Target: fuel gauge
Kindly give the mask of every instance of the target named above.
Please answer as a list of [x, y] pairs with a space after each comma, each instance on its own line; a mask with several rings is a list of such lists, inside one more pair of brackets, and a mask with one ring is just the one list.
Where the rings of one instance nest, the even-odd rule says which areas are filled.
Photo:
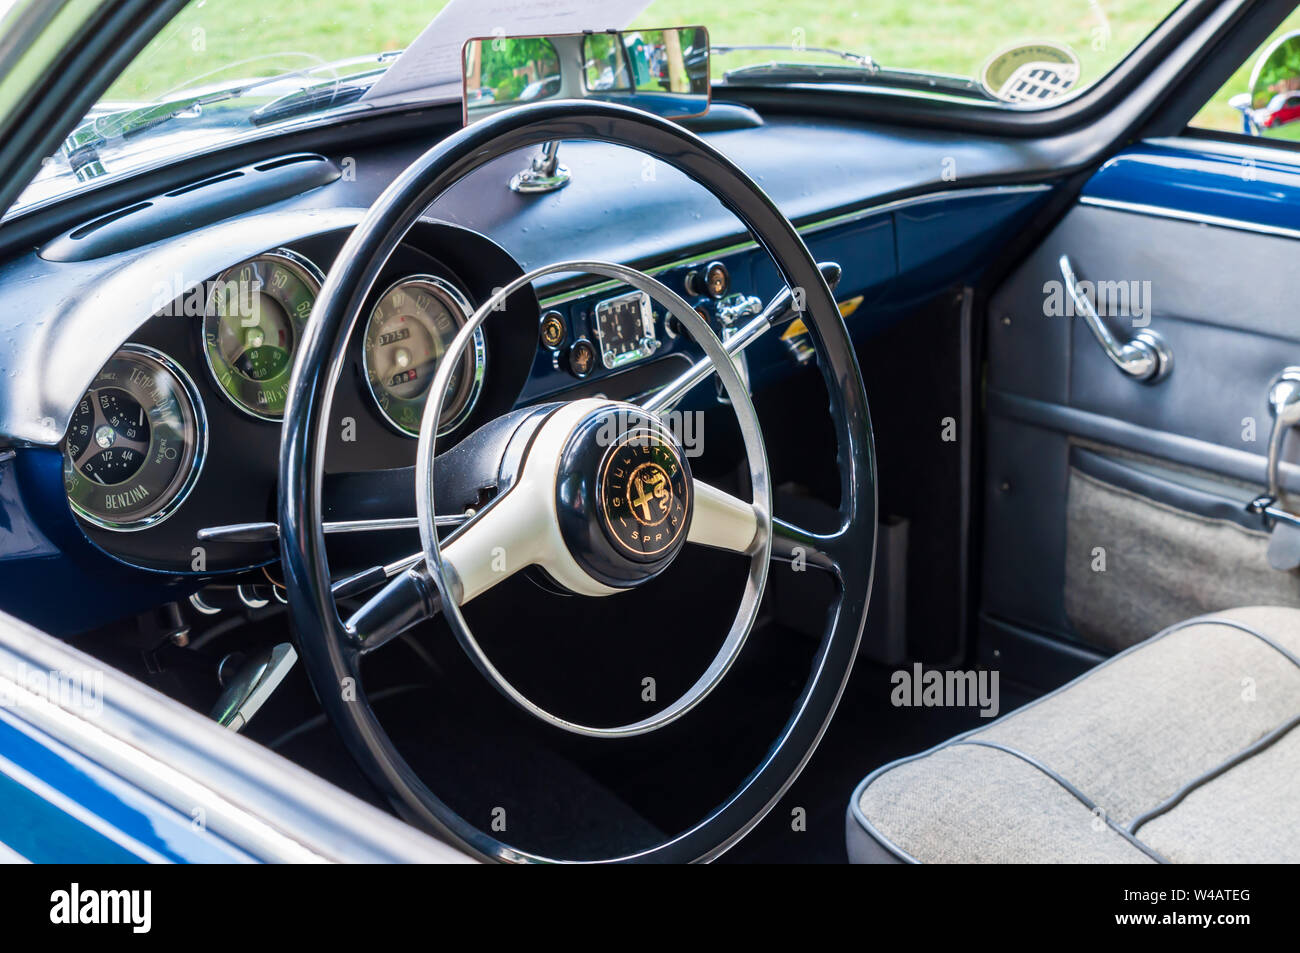
[[83, 519], [110, 530], [135, 530], [158, 523], [178, 507], [195, 483], [203, 460], [206, 435], [202, 406], [192, 382], [178, 365], [162, 353], [140, 345], [126, 344], [101, 370], [76, 406], [64, 444], [64, 483], [72, 507]]

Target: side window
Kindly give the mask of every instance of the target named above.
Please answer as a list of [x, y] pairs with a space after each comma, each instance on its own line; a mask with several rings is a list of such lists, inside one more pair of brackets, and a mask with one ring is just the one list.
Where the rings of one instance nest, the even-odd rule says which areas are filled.
[[1269, 138], [1300, 141], [1300, 9], [1297, 9], [1202, 108], [1190, 123], [1193, 128], [1241, 133]]

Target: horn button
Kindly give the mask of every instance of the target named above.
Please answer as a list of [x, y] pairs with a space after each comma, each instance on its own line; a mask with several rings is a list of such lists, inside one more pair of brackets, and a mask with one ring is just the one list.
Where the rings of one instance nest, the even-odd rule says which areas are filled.
[[627, 589], [650, 580], [669, 565], [686, 540], [693, 505], [692, 480], [686, 457], [673, 435], [655, 419], [628, 408], [607, 408], [590, 415], [573, 430], [560, 456], [556, 484], [556, 509], [561, 534], [569, 551], [583, 569], [602, 584]]

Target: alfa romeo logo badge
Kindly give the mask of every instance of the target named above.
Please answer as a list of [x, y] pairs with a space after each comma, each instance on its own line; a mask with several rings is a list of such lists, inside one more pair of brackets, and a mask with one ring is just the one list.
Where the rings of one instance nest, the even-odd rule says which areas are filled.
[[667, 550], [685, 530], [690, 500], [690, 485], [682, 463], [674, 447], [659, 435], [649, 430], [637, 430], [625, 435], [606, 452], [600, 475], [600, 493], [604, 522], [613, 541], [623, 550], [634, 557], [653, 557]]

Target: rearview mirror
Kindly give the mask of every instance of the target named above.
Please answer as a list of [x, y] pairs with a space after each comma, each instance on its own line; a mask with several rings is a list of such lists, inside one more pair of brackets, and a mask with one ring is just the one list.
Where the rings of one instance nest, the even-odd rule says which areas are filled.
[[701, 26], [523, 37], [483, 37], [470, 39], [464, 46], [463, 115], [466, 124], [513, 105], [555, 99], [592, 99], [631, 105], [667, 118], [679, 119], [702, 114], [708, 111], [710, 98], [709, 43], [707, 30]]

